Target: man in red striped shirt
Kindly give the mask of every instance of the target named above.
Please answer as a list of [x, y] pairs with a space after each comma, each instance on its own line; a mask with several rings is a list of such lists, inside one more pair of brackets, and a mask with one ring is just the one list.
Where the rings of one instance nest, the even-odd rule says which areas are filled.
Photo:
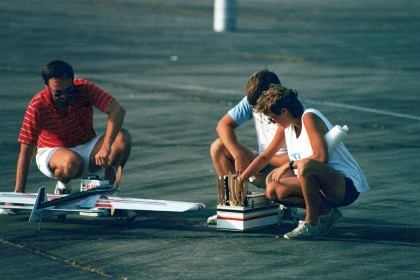
[[[56, 193], [69, 193], [71, 189], [69, 183], [72, 179], [94, 173], [105, 167], [105, 177], [113, 184], [118, 184], [121, 168], [125, 165], [131, 150], [131, 136], [127, 130], [122, 128], [126, 111], [113, 97], [89, 81], [82, 79], [75, 79], [72, 67], [64, 61], [56, 60], [49, 63], [43, 68], [42, 73], [46, 88], [35, 95], [28, 106], [18, 140], [21, 146], [17, 169], [15, 192], [25, 192], [25, 188], [30, 165], [35, 152], [38, 167], [46, 176], [57, 179]], [[106, 131], [104, 135], [96, 136], [93, 126], [93, 106], [108, 115]]]

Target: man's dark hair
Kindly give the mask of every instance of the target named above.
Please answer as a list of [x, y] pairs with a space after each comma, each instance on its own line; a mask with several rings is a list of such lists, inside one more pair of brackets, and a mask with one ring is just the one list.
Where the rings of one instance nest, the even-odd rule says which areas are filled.
[[264, 69], [253, 74], [248, 81], [246, 93], [248, 102], [251, 106], [255, 106], [257, 103], [258, 98], [260, 97], [261, 93], [269, 88], [270, 84], [281, 84], [280, 80], [276, 74], [266, 69]]
[[42, 70], [42, 76], [46, 85], [48, 85], [48, 83], [49, 79], [54, 78], [63, 79], [67, 79], [69, 78], [74, 79], [74, 74], [72, 66], [70, 65], [66, 62], [59, 60], [55, 60], [50, 62], [46, 65], [44, 67]]

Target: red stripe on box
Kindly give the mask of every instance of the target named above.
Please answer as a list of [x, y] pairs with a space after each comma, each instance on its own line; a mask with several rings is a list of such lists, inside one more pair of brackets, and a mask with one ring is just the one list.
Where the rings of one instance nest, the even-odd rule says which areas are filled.
[[253, 220], [257, 219], [262, 218], [273, 216], [277, 216], [279, 214], [277, 213], [272, 213], [270, 214], [269, 214], [258, 216], [247, 218], [240, 218], [224, 217], [218, 215], [217, 219], [223, 220], [227, 220], [242, 221], [246, 221]]

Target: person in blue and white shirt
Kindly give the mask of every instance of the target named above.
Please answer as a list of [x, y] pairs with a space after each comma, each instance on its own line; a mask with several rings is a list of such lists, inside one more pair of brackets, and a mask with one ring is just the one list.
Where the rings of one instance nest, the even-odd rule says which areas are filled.
[[[264, 114], [257, 112], [254, 108], [258, 99], [263, 91], [267, 90], [270, 84], [280, 84], [280, 81], [276, 74], [267, 70], [262, 70], [253, 74], [248, 81], [246, 92], [246, 96], [220, 120], [216, 128], [219, 138], [214, 141], [211, 145], [210, 152], [214, 167], [218, 176], [226, 175], [230, 173], [235, 174], [241, 174], [255, 158], [266, 149], [271, 142], [279, 126], [269, 120]], [[255, 176], [253, 183], [258, 187], [265, 188], [265, 179], [267, 174], [277, 166], [281, 166], [283, 163], [288, 162], [287, 150], [283, 144], [283, 147], [277, 151], [275, 156], [271, 160], [269, 164], [262, 167]], [[235, 130], [249, 120], [253, 120], [256, 130], [258, 145], [258, 153], [251, 148], [239, 142]]]

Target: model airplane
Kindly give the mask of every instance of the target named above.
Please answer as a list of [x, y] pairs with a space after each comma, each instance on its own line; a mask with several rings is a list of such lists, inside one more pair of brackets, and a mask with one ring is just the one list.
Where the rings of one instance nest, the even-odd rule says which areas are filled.
[[137, 211], [151, 211], [184, 212], [204, 209], [205, 205], [200, 203], [160, 200], [115, 197], [117, 189], [109, 185], [106, 185], [68, 195], [58, 195], [46, 194], [45, 187], [41, 187], [37, 193], [26, 193], [0, 192], [0, 209], [25, 210], [32, 210], [29, 220], [31, 222], [40, 221], [49, 217], [60, 216], [73, 213], [88, 214], [108, 213], [112, 216], [115, 210], [123, 210], [127, 218], [131, 219], [135, 217]]

